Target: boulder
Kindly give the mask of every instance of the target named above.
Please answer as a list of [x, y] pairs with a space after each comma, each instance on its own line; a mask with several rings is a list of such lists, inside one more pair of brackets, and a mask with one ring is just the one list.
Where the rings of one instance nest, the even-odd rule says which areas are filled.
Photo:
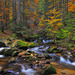
[[1, 42], [0, 43], [0, 47], [6, 47], [5, 43]]
[[47, 59], [53, 58], [52, 57], [45, 53], [43, 53], [43, 56]]
[[20, 40], [16, 40], [12, 45], [12, 47], [16, 47], [21, 49], [25, 49], [24, 50], [28, 48], [34, 47], [35, 45], [35, 43], [33, 42], [27, 42]]
[[[18, 51], [16, 48], [12, 48], [10, 49], [6, 49], [4, 52], [5, 57], [6, 56], [10, 56], [15, 55], [19, 52]], [[15, 53], [15, 51], [16, 51], [16, 52]]]
[[42, 72], [42, 75], [45, 75], [56, 74], [56, 70], [53, 65], [50, 65], [50, 66], [46, 68], [44, 72]]
[[19, 51], [14, 51], [12, 54], [12, 56], [16, 56], [21, 52]]
[[64, 51], [62, 49], [55, 47], [47, 49], [47, 52], [50, 53], [62, 53]]

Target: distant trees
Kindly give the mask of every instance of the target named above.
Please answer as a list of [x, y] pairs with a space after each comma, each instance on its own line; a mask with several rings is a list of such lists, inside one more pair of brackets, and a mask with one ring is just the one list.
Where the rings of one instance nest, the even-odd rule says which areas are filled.
[[[68, 27], [68, 25], [66, 24], [71, 23], [70, 25], [71, 27], [72, 22], [74, 25], [74, 22], [70, 19], [74, 18], [73, 19], [75, 18], [71, 15], [74, 14], [75, 14], [74, 12], [75, 10], [75, 0], [0, 0], [0, 27], [3, 33], [4, 29], [13, 29], [14, 32], [24, 34], [22, 35], [26, 35], [28, 33], [30, 34], [28, 35], [39, 34], [43, 32], [45, 32], [44, 34], [49, 36], [50, 35], [52, 34], [53, 37], [53, 34], [55, 38], [56, 34], [59, 34], [58, 31], [62, 32], [65, 27]], [[68, 15], [68, 17], [65, 16]]]

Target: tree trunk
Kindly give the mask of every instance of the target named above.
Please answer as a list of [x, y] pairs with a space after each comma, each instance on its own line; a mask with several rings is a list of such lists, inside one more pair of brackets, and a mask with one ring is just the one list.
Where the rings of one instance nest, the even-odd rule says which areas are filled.
[[18, 5], [17, 12], [17, 24], [21, 23], [20, 22], [20, 0], [17, 0]]

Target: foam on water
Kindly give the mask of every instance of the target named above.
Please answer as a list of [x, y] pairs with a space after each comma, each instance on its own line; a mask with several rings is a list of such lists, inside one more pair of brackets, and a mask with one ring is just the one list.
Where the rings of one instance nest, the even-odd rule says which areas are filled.
[[75, 66], [75, 62], [71, 62], [68, 58], [67, 60], [65, 59], [61, 56], [60, 58], [60, 62], [62, 62], [68, 64]]
[[52, 42], [52, 40], [43, 40], [44, 45], [46, 43]]
[[[1, 51], [4, 49], [9, 49], [9, 47], [1, 47], [0, 50]], [[0, 55], [0, 58], [3, 58], [4, 56], [5, 55]]]
[[29, 69], [25, 70], [25, 68], [22, 64], [21, 67], [22, 68], [21, 71], [27, 75], [35, 75], [35, 74], [37, 71], [32, 70], [34, 69]]
[[0, 50], [1, 51], [4, 49], [9, 49], [9, 47], [1, 47]]
[[5, 55], [0, 55], [0, 58], [3, 58], [4, 56]]
[[35, 73], [38, 72], [30, 68], [29, 69], [25, 69], [25, 66], [21, 64], [16, 63], [15, 65], [20, 65], [21, 67], [21, 72], [25, 73], [27, 75], [35, 75]]

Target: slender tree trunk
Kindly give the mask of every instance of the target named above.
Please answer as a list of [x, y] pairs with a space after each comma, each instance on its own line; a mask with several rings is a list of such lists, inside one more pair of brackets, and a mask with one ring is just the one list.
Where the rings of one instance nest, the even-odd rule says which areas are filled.
[[66, 9], [67, 7], [66, 11], [67, 9], [67, 15], [68, 13], [68, 0], [66, 0], [67, 2]]
[[16, 25], [16, 0], [11, 1], [14, 3], [12, 3], [13, 11], [13, 25]]
[[18, 5], [17, 12], [17, 24], [21, 23], [20, 22], [20, 0], [17, 0]]
[[62, 21], [64, 25], [66, 25], [65, 22], [65, 5], [64, 7], [65, 0], [62, 0], [62, 19], [63, 17]]
[[24, 0], [23, 1], [23, 26], [25, 22], [24, 23], [25, 19], [24, 20], [25, 15], [24, 11], [25, 9], [25, 4], [24, 6], [25, 2]]

